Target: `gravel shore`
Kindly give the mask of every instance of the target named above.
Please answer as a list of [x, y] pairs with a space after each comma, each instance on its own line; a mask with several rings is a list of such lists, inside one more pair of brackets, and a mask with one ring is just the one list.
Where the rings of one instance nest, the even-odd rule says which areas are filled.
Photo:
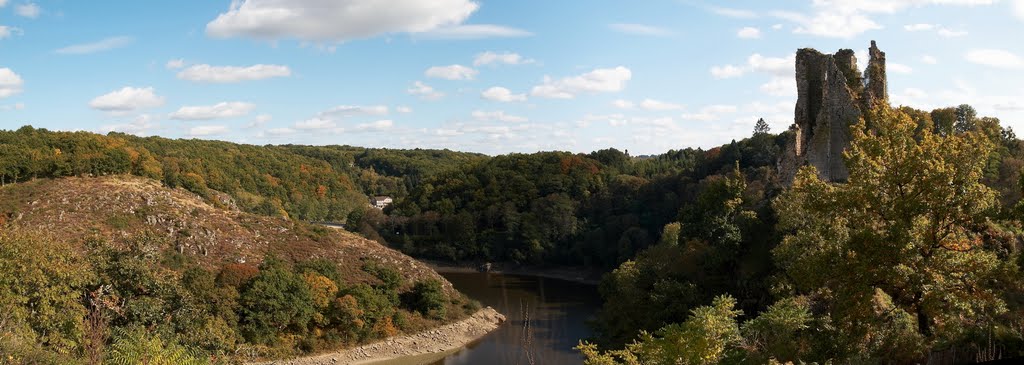
[[470, 317], [455, 323], [414, 334], [394, 337], [378, 342], [336, 352], [301, 358], [253, 363], [248, 365], [312, 365], [367, 364], [404, 357], [444, 352], [454, 350], [480, 338], [492, 331], [505, 321], [505, 316], [490, 307], [485, 307]]

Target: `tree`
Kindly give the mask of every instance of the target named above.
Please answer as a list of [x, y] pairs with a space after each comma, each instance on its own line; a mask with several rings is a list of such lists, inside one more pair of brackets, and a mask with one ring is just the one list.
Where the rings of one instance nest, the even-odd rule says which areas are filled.
[[241, 308], [241, 330], [248, 340], [255, 343], [272, 343], [279, 334], [290, 328], [304, 332], [315, 312], [313, 305], [314, 300], [302, 276], [291, 272], [279, 259], [269, 258], [260, 265], [260, 273], [242, 289], [239, 301]]
[[770, 134], [770, 127], [766, 121], [762, 118], [759, 118], [755, 125], [753, 134], [754, 136], [766, 134]]
[[[924, 350], [940, 343], [948, 343], [973, 326], [984, 326], [988, 319], [1005, 311], [1005, 304], [991, 284], [1000, 280], [1003, 262], [983, 244], [981, 233], [987, 212], [995, 206], [994, 192], [979, 181], [992, 146], [986, 137], [974, 132], [951, 135], [936, 134], [929, 130], [915, 132], [916, 124], [906, 114], [883, 106], [870, 114], [876, 129], [867, 130], [863, 121], [852, 128], [852, 143], [844, 155], [850, 174], [849, 183], [836, 185], [820, 181], [812, 168], [802, 168], [792, 188], [776, 202], [781, 229], [790, 232], [773, 252], [778, 264], [791, 280], [797, 293], [812, 295], [825, 305], [841, 337], [835, 341], [850, 344], [845, 355], [863, 353], [894, 361], [920, 359]], [[909, 328], [898, 325], [909, 322]]]
[[583, 353], [586, 365], [607, 365], [624, 364], [628, 365], [651, 364], [719, 364], [742, 340], [739, 326], [736, 319], [743, 312], [735, 309], [736, 300], [729, 296], [721, 296], [714, 299], [713, 304], [694, 309], [687, 320], [680, 324], [669, 325], [659, 330], [655, 334], [643, 333], [640, 340], [628, 345], [622, 350], [600, 352], [595, 345], [581, 342], [577, 349]]

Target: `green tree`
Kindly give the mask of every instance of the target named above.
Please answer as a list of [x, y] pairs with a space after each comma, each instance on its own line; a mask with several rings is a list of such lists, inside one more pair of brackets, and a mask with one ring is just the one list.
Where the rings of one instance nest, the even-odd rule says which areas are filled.
[[[801, 170], [791, 190], [776, 202], [781, 228], [789, 233], [773, 254], [798, 293], [812, 295], [825, 305], [841, 337], [835, 341], [850, 344], [845, 355], [863, 353], [894, 361], [920, 358], [926, 348], [953, 341], [971, 326], [982, 325], [1005, 309], [1005, 304], [991, 283], [1000, 281], [1002, 263], [996, 253], [982, 245], [981, 229], [987, 213], [995, 206], [994, 192], [979, 181], [992, 146], [986, 137], [972, 132], [945, 136], [924, 129], [915, 133], [917, 124], [905, 114], [885, 107], [871, 112], [875, 130], [867, 130], [863, 122], [853, 127], [853, 142], [844, 155], [850, 171], [849, 183], [836, 185], [820, 181], [811, 167]], [[913, 324], [909, 329], [893, 325], [908, 321]]]
[[259, 274], [242, 289], [239, 300], [242, 332], [250, 342], [263, 344], [272, 343], [278, 335], [289, 329], [301, 332], [305, 331], [315, 312], [313, 305], [314, 300], [302, 276], [291, 272], [279, 259], [269, 258], [260, 265]]
[[755, 125], [753, 133], [755, 136], [765, 134], [770, 134], [770, 127], [766, 121], [762, 118], [759, 118]]

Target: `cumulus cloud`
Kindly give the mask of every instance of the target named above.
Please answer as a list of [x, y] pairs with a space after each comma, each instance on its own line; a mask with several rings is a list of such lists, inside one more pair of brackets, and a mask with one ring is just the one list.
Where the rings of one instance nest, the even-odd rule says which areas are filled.
[[378, 120], [373, 122], [367, 123], [358, 124], [354, 129], [355, 131], [360, 132], [364, 132], [381, 131], [390, 129], [394, 126], [394, 122], [391, 120]]
[[663, 111], [678, 110], [683, 108], [682, 105], [673, 103], [650, 99], [644, 99], [638, 104], [642, 109], [654, 111]]
[[453, 39], [466, 40], [490, 38], [515, 38], [533, 36], [532, 32], [516, 28], [505, 26], [489, 24], [475, 24], [471, 25], [461, 25], [444, 27], [421, 33], [416, 34], [416, 37], [428, 39]]
[[661, 36], [661, 37], [674, 35], [674, 32], [665, 28], [642, 24], [630, 23], [614, 23], [608, 25], [610, 29], [620, 33], [635, 35], [650, 36]]
[[761, 32], [758, 28], [752, 27], [744, 27], [737, 31], [737, 37], [744, 39], [756, 39], [761, 38]]
[[55, 53], [65, 55], [76, 55], [97, 53], [127, 46], [134, 42], [134, 38], [129, 36], [118, 36], [108, 38], [95, 42], [72, 45], [61, 48], [54, 51]]
[[111, 112], [123, 112], [162, 106], [164, 103], [164, 98], [156, 94], [154, 88], [150, 87], [143, 88], [125, 87], [100, 96], [99, 96], [90, 101], [89, 106], [94, 109]]
[[0, 26], [0, 40], [8, 38], [14, 35], [22, 33], [20, 32], [22, 31], [18, 28], [1, 25]]
[[912, 73], [913, 69], [909, 66], [903, 64], [897, 63], [889, 63], [885, 66], [889, 72], [900, 74], [907, 74]]
[[635, 107], [635, 103], [631, 101], [621, 99], [617, 99], [612, 102], [612, 105], [617, 108], [624, 109], [631, 109]]
[[218, 135], [227, 133], [229, 130], [227, 126], [223, 125], [204, 125], [190, 128], [188, 134], [190, 136], [196, 137], [205, 136]]
[[384, 105], [361, 106], [345, 105], [340, 105], [319, 113], [319, 117], [331, 118], [357, 116], [364, 115], [387, 115], [389, 112], [389, 108]]
[[337, 126], [337, 122], [333, 120], [319, 117], [315, 117], [307, 120], [297, 122], [293, 125], [295, 129], [304, 130], [313, 130], [334, 128]]
[[177, 78], [195, 82], [227, 83], [260, 80], [277, 77], [287, 77], [291, 75], [291, 71], [289, 67], [281, 65], [274, 65], [260, 64], [249, 66], [213, 66], [206, 64], [199, 64], [190, 66], [177, 73]]
[[760, 72], [772, 74], [778, 76], [790, 76], [794, 73], [795, 56], [790, 56], [781, 58], [775, 57], [766, 57], [759, 54], [754, 54], [749, 56], [745, 65], [730, 65], [714, 66], [709, 70], [714, 78], [722, 79], [739, 77], [751, 72]]
[[948, 38], [953, 37], [958, 37], [967, 35], [968, 31], [958, 30], [953, 30], [942, 26], [938, 24], [919, 23], [917, 24], [909, 24], [904, 26], [904, 30], [911, 32], [935, 31], [940, 36]]
[[513, 123], [518, 123], [527, 122], [528, 118], [507, 114], [503, 111], [484, 111], [476, 110], [471, 113], [471, 116], [478, 121], [497, 121]]
[[970, 62], [977, 64], [993, 67], [1007, 69], [1019, 69], [1024, 68], [1024, 59], [1017, 55], [1008, 51], [999, 49], [974, 49], [967, 52], [965, 58]]
[[783, 97], [795, 97], [797, 94], [797, 89], [795, 81], [793, 78], [786, 78], [777, 76], [773, 76], [768, 82], [760, 86], [761, 91], [769, 95]]
[[407, 92], [412, 95], [418, 96], [423, 99], [428, 100], [437, 100], [444, 97], [444, 93], [436, 90], [432, 87], [420, 81], [415, 81], [411, 87], [407, 89]]
[[25, 4], [20, 4], [15, 7], [15, 13], [20, 16], [30, 18], [37, 18], [41, 14], [42, 10], [37, 4], [33, 3], [23, 3]]
[[518, 65], [535, 63], [535, 60], [525, 58], [517, 53], [507, 52], [498, 53], [489, 51], [480, 53], [475, 56], [473, 64], [475, 66], [479, 66], [497, 64]]
[[231, 118], [235, 118], [249, 114], [255, 108], [255, 104], [243, 102], [222, 102], [213, 105], [205, 106], [185, 106], [174, 112], [169, 115], [170, 119], [191, 121], [198, 120], [205, 120]]
[[623, 66], [619, 66], [614, 68], [596, 69], [592, 71], [578, 76], [568, 77], [556, 80], [545, 76], [542, 84], [534, 87], [531, 91], [532, 96], [548, 98], [565, 99], [574, 98], [576, 94], [583, 92], [615, 92], [623, 90], [632, 76], [631, 70]]
[[904, 25], [904, 29], [911, 32], [929, 31], [935, 28], [935, 25], [931, 24], [923, 23], [919, 23], [915, 24]]
[[410, 113], [413, 111], [412, 108], [411, 108], [407, 106], [399, 106], [395, 108], [398, 113]]
[[716, 14], [727, 17], [744, 19], [748, 19], [757, 18], [758, 14], [752, 11], [744, 9], [729, 8], [725, 7], [721, 7], [709, 6], [708, 10]]
[[164, 66], [168, 69], [179, 69], [184, 67], [186, 62], [182, 59], [177, 59], [175, 60], [169, 60]]
[[424, 73], [426, 77], [447, 79], [450, 80], [473, 80], [478, 73], [477, 70], [462, 65], [454, 64], [455, 65], [441, 66], [434, 66], [427, 69]]
[[155, 129], [159, 128], [159, 124], [154, 117], [148, 114], [142, 114], [135, 117], [130, 121], [124, 123], [104, 125], [99, 128], [99, 131], [103, 133], [112, 132], [117, 132], [141, 136], [147, 135]]
[[507, 102], [526, 101], [526, 94], [514, 94], [508, 89], [500, 86], [496, 86], [487, 89], [481, 93], [481, 97], [488, 100], [503, 102]]
[[943, 37], [949, 38], [966, 36], [969, 32], [962, 30], [953, 30], [945, 28], [937, 30], [937, 34]]
[[340, 42], [392, 33], [423, 33], [443, 27], [459, 25], [480, 7], [472, 0], [395, 0], [391, 1], [353, 0], [326, 1], [320, 0], [235, 0], [228, 11], [220, 14], [206, 26], [206, 33], [215, 38], [246, 37], [266, 40], [293, 39], [321, 42]]
[[1024, 20], [1024, 0], [1013, 0], [1011, 4], [1011, 6], [1013, 9], [1014, 15], [1018, 18], [1022, 20]]
[[246, 128], [256, 128], [261, 127], [273, 119], [272, 115], [266, 114], [260, 114], [255, 117], [251, 122], [246, 125]]
[[23, 79], [17, 74], [9, 68], [0, 68], [0, 98], [5, 98], [22, 92], [24, 84]]
[[924, 64], [929, 64], [933, 65], [938, 63], [938, 60], [934, 57], [930, 55], [922, 55], [921, 58], [921, 62], [926, 63]]
[[[826, 37], [849, 39], [868, 31], [881, 29], [884, 27], [870, 18], [871, 14], [892, 14], [906, 10], [913, 7], [920, 7], [930, 5], [944, 5], [975, 6], [995, 4], [996, 0], [869, 0], [853, 1], [831, 0], [815, 0], [812, 4], [813, 9], [812, 13], [802, 13], [782, 11], [775, 11], [770, 15], [796, 23], [794, 33]], [[915, 29], [915, 24], [910, 26]]]
[[725, 114], [730, 114], [738, 112], [738, 107], [733, 105], [715, 104], [717, 105], [710, 105], [702, 107], [698, 112], [684, 114], [680, 117], [685, 120], [698, 121], [712, 121], [720, 119]]

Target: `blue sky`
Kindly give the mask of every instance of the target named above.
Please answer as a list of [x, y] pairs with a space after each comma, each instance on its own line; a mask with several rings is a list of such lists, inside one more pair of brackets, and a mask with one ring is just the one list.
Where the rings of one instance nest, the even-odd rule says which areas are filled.
[[953, 0], [669, 1], [303, 0], [155, 1], [0, 0], [0, 128], [12, 129], [26, 124], [56, 130], [119, 131], [141, 135], [228, 140], [256, 144], [338, 144], [398, 148], [446, 148], [492, 154], [545, 150], [590, 151], [612, 146], [639, 155], [689, 147], [711, 147], [749, 136], [757, 117], [764, 117], [777, 132], [792, 123], [795, 94], [792, 57], [796, 49], [809, 46], [829, 53], [843, 47], [856, 50], [863, 68], [870, 39], [887, 53], [891, 101], [924, 109], [966, 103], [1018, 130], [1024, 130], [1024, 25], [1024, 0]]

